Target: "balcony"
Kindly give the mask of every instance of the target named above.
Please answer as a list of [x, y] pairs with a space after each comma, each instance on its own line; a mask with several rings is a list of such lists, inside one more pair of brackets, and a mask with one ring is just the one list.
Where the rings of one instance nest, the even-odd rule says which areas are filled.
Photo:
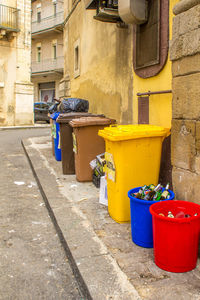
[[19, 31], [19, 11], [21, 10], [11, 7], [0, 4], [0, 38], [2, 38], [7, 35], [9, 35], [9, 36], [13, 33], [15, 33]]
[[32, 22], [32, 36], [34, 36], [41, 33], [56, 30], [62, 31], [63, 29], [64, 16], [64, 12], [61, 12], [49, 17], [41, 19], [40, 22], [36, 21]]
[[64, 63], [64, 56], [60, 56], [62, 57], [58, 57], [55, 59], [47, 59], [43, 60], [40, 62], [32, 62], [31, 68], [32, 70], [32, 75], [39, 75], [42, 73], [63, 73]]

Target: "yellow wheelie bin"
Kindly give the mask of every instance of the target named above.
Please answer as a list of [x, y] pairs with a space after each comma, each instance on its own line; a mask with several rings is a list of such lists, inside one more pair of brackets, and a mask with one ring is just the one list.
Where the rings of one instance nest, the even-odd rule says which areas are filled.
[[111, 217], [118, 223], [125, 223], [130, 222], [130, 202], [127, 194], [129, 190], [135, 187], [152, 184], [157, 185], [159, 176], [160, 164], [161, 159], [162, 143], [165, 137], [169, 135], [170, 129], [158, 126], [150, 125], [140, 125], [112, 125], [101, 130], [99, 130], [99, 135], [105, 139], [105, 155], [106, 163], [105, 170], [107, 174], [108, 211]]

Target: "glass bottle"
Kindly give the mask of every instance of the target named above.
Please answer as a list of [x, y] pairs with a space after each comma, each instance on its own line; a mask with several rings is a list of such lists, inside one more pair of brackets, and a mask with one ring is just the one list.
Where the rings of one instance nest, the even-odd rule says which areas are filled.
[[160, 191], [162, 191], [162, 187], [161, 184], [159, 184], [155, 187], [154, 192], [155, 192], [153, 198], [153, 200], [159, 200], [162, 192]]
[[170, 195], [169, 190], [169, 183], [168, 183], [165, 188], [165, 189], [162, 193], [160, 199], [161, 200], [163, 200], [168, 199], [166, 198]]

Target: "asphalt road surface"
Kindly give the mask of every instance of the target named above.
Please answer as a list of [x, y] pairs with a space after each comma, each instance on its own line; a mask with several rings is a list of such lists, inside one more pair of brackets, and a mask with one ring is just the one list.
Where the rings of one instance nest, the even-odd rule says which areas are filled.
[[25, 129], [6, 130], [0, 131], [1, 154], [0, 157], [0, 229], [0, 299], [18, 300], [31, 299], [35, 300], [46, 299], [50, 300], [55, 299], [83, 299], [79, 290], [78, 285], [72, 272], [64, 251], [61, 245], [44, 203], [21, 145], [21, 140], [33, 136], [42, 136], [51, 134], [49, 128]]

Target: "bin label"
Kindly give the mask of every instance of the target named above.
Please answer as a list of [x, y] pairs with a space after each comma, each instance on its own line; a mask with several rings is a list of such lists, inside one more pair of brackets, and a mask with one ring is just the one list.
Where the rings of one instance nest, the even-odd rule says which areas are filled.
[[77, 153], [77, 146], [76, 137], [74, 133], [72, 133], [73, 141], [73, 151], [76, 155]]
[[107, 178], [113, 181], [114, 183], [115, 181], [115, 176], [116, 172], [115, 167], [113, 156], [111, 153], [105, 152], [105, 161], [106, 159], [105, 171], [107, 174]]
[[58, 132], [58, 149], [61, 149], [60, 140], [60, 132]]
[[54, 124], [52, 124], [52, 129], [51, 133], [53, 138], [56, 139], [56, 125]]

